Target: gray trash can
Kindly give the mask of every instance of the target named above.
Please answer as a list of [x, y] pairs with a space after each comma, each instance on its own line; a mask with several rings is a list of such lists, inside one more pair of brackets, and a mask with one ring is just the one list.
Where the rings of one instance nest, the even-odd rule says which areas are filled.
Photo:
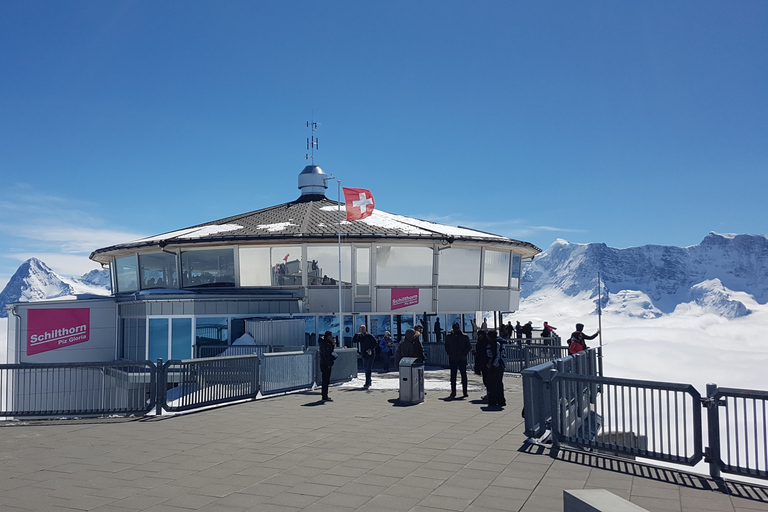
[[425, 394], [424, 389], [424, 367], [423, 362], [416, 362], [418, 358], [407, 357], [400, 359], [399, 368], [399, 401], [403, 403], [416, 403], [423, 402]]

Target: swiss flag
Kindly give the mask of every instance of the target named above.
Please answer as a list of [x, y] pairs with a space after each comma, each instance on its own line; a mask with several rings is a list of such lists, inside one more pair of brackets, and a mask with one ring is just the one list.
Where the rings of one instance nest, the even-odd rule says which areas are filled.
[[372, 214], [374, 210], [374, 199], [371, 192], [367, 189], [353, 188], [343, 188], [346, 210], [346, 220], [349, 221], [362, 219]]

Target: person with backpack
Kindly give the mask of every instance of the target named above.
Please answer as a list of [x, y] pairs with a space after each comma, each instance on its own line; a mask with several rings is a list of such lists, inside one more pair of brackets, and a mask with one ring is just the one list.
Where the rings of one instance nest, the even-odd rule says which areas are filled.
[[502, 344], [498, 338], [496, 330], [489, 330], [488, 335], [486, 349], [486, 366], [488, 375], [487, 380], [488, 395], [487, 395], [488, 405], [492, 407], [502, 407], [506, 406], [504, 391], [503, 378], [506, 367], [506, 354]]
[[599, 336], [600, 330], [590, 336], [583, 334], [584, 325], [580, 323], [576, 323], [576, 331], [574, 331], [568, 341], [569, 351], [569, 355], [573, 355], [577, 353], [585, 350], [588, 348], [584, 340], [591, 340]]
[[460, 326], [458, 322], [454, 322], [451, 331], [446, 337], [445, 350], [448, 356], [450, 371], [451, 393], [449, 397], [456, 398], [456, 389], [457, 373], [461, 372], [461, 377], [463, 392], [463, 397], [468, 397], [468, 381], [466, 368], [467, 366], [467, 356], [472, 348], [468, 336], [461, 331]]

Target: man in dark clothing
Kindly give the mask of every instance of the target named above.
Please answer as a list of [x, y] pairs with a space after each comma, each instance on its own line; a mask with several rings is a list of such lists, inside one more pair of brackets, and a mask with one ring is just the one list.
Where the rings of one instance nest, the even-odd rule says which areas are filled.
[[371, 376], [373, 364], [378, 343], [374, 337], [369, 333], [367, 333], [367, 329], [365, 325], [360, 325], [359, 332], [353, 338], [353, 343], [358, 343], [359, 349], [363, 362], [365, 374], [365, 381], [364, 388], [367, 388], [371, 386]]
[[322, 379], [321, 383], [322, 389], [322, 401], [333, 401], [328, 394], [328, 390], [330, 382], [330, 378], [333, 365], [335, 361], [334, 352], [335, 342], [331, 331], [326, 331], [324, 336], [319, 342], [319, 355], [320, 367]]
[[425, 359], [425, 355], [423, 346], [420, 340], [420, 332], [414, 329], [408, 329], [405, 334], [403, 341], [401, 341], [398, 348], [397, 361], [399, 366], [400, 359], [407, 357], [411, 357], [416, 358], [416, 363], [423, 363]]
[[434, 331], [437, 343], [441, 343], [442, 330], [440, 322], [439, 317], [435, 319], [434, 327]]
[[445, 349], [449, 359], [451, 386], [451, 398], [456, 398], [456, 387], [457, 373], [460, 372], [463, 391], [463, 397], [468, 397], [468, 382], [466, 369], [467, 363], [467, 356], [471, 350], [471, 344], [467, 335], [460, 330], [460, 325], [455, 322], [452, 327], [452, 330], [446, 337]]
[[518, 338], [518, 339], [523, 337], [523, 328], [519, 321], [517, 321], [516, 324], [515, 328], [516, 338]]
[[531, 321], [528, 321], [522, 328], [522, 333], [525, 338], [531, 338], [532, 336], [532, 330], [533, 330]]
[[[487, 379], [488, 373], [486, 365], [487, 355], [486, 349], [488, 344], [487, 331], [482, 329], [478, 330], [478, 336], [475, 351], [475, 361], [474, 370], [475, 374], [482, 376], [483, 383], [487, 391], [488, 387], [488, 381]], [[487, 399], [487, 393], [481, 399]]]
[[486, 347], [486, 366], [488, 374], [487, 381], [488, 392], [487, 397], [489, 406], [502, 407], [506, 405], [504, 394], [503, 378], [506, 366], [506, 354], [495, 330], [488, 331], [488, 341]]
[[584, 327], [582, 323], [576, 323], [576, 330], [572, 333], [571, 337], [568, 341], [569, 345], [569, 355], [572, 355], [587, 349], [588, 348], [584, 340], [591, 340], [599, 336], [600, 330], [590, 336], [585, 335], [582, 331]]

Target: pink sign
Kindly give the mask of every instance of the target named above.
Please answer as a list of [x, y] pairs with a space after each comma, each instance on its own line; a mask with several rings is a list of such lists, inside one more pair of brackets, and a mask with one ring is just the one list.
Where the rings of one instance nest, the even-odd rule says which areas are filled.
[[71, 345], [89, 341], [90, 319], [90, 308], [72, 308], [70, 309], [28, 309], [27, 329], [28, 333], [27, 354], [31, 355], [56, 349]]
[[409, 288], [407, 289], [391, 289], [391, 309], [393, 310], [415, 305], [419, 303], [419, 288]]

